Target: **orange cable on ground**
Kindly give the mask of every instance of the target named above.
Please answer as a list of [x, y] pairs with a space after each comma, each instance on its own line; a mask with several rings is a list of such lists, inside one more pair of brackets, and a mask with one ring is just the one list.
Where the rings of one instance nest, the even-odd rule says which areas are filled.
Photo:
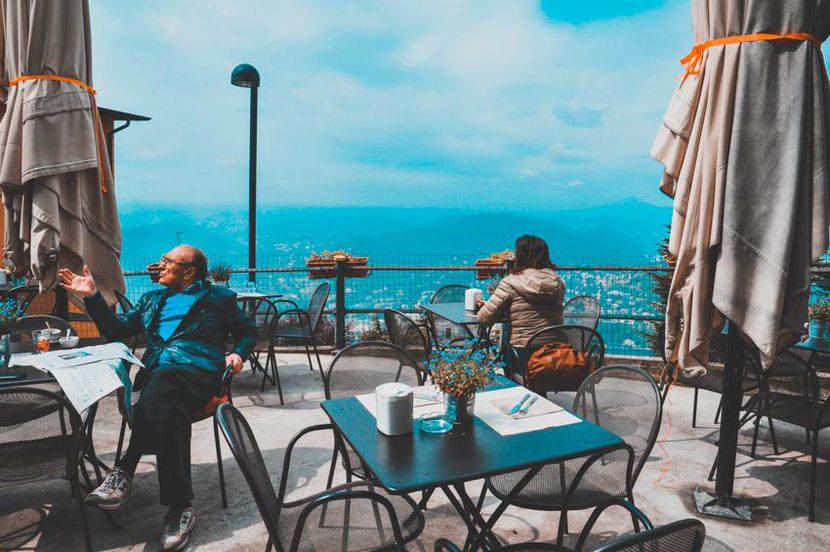
[[48, 80], [68, 83], [76, 85], [89, 92], [91, 101], [91, 107], [93, 112], [94, 128], [96, 144], [96, 154], [97, 158], [100, 187], [103, 193], [108, 193], [103, 168], [100, 118], [95, 97], [97, 93], [95, 89], [83, 82], [77, 79], [53, 75], [26, 75], [15, 78], [9, 82], [9, 88], [13, 87], [22, 82], [38, 80]]
[[663, 453], [665, 458], [658, 467], [660, 473], [653, 483], [656, 487], [670, 488], [674, 488], [670, 478], [669, 482], [664, 482], [665, 477], [670, 476], [673, 461], [670, 455], [662, 443], [668, 439], [672, 430], [671, 408], [672, 404], [671, 399], [671, 390], [676, 380], [677, 376], [676, 371], [668, 387], [666, 394], [666, 399], [668, 403], [668, 407], [666, 410], [668, 425], [664, 437], [657, 439], [657, 444]]
[[791, 40], [812, 42], [817, 48], [821, 49], [821, 43], [811, 33], [794, 33], [783, 35], [779, 34], [761, 33], [755, 33], [751, 34], [729, 36], [711, 40], [697, 44], [692, 49], [680, 62], [685, 68], [684, 72], [681, 76], [684, 81], [690, 75], [696, 75], [700, 73], [700, 66], [702, 62], [703, 52], [710, 47], [722, 45], [762, 41]]

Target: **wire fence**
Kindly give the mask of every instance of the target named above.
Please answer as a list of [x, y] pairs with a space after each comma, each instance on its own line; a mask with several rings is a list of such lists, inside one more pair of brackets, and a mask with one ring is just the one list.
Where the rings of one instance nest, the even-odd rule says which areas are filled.
[[[444, 285], [456, 284], [482, 288], [487, 296], [503, 274], [480, 280], [473, 256], [436, 255], [370, 256], [371, 262], [366, 277], [345, 277], [344, 290], [346, 341], [353, 342], [375, 336], [383, 328], [381, 312], [386, 308], [393, 308], [415, 315], [420, 313], [418, 304], [428, 302], [433, 292]], [[598, 299], [602, 308], [602, 315], [598, 329], [604, 339], [609, 354], [631, 357], [657, 356], [648, 343], [648, 335], [661, 318], [655, 304], [651, 274], [669, 269], [652, 264], [637, 266], [610, 266], [566, 264], [557, 268], [566, 285], [566, 299], [579, 295], [590, 295]], [[248, 281], [247, 258], [223, 257], [210, 259], [213, 266], [221, 264], [232, 268], [229, 286], [238, 292], [255, 291], [267, 294], [281, 294], [303, 306], [307, 304], [314, 290], [323, 281], [330, 282], [332, 291], [326, 310], [332, 329], [336, 305], [334, 278], [319, 278], [305, 266], [305, 258], [276, 255], [259, 259], [254, 282]], [[134, 259], [125, 264], [128, 296], [133, 302], [144, 293], [159, 287], [152, 283], [143, 267], [154, 259]], [[328, 339], [332, 340], [333, 332], [326, 332]]]

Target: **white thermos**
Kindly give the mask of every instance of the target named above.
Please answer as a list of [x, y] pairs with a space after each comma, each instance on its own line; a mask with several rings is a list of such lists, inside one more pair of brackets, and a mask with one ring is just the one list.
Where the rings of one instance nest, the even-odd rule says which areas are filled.
[[391, 436], [411, 433], [413, 429], [413, 392], [411, 387], [402, 383], [386, 383], [376, 387], [375, 393], [376, 399], [376, 408], [377, 428], [380, 432]]
[[478, 309], [477, 305], [477, 301], [483, 300], [483, 290], [475, 288], [470, 288], [465, 291], [465, 310], [469, 311], [474, 312]]

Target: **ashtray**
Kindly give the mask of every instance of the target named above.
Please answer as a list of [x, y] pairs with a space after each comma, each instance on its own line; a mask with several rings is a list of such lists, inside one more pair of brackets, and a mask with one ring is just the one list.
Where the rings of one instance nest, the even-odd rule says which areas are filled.
[[440, 412], [432, 412], [421, 415], [418, 419], [420, 430], [425, 433], [434, 434], [444, 434], [449, 432], [453, 429], [453, 424], [444, 419], [444, 413]]

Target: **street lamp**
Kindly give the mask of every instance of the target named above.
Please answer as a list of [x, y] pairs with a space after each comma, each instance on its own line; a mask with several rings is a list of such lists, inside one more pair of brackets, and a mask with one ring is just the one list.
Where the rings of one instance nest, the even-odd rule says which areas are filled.
[[249, 281], [255, 282], [256, 276], [253, 271], [256, 267], [256, 172], [257, 116], [257, 91], [260, 84], [260, 76], [256, 68], [249, 64], [240, 64], [234, 68], [231, 77], [231, 83], [236, 86], [251, 89], [250, 104], [250, 143], [249, 166], [249, 235], [248, 239], [249, 251], [249, 276]]

